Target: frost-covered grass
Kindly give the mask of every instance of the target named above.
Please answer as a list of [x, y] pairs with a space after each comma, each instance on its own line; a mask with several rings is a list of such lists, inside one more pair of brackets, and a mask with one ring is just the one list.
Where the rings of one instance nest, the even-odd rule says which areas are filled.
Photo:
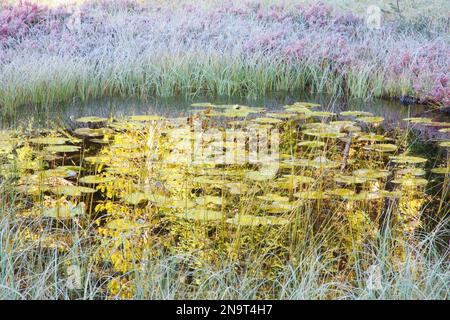
[[364, 17], [341, 11], [323, 3], [280, 6], [250, 2], [242, 4], [233, 2], [217, 3], [210, 1], [194, 4], [188, 2], [175, 6], [163, 1], [103, 1], [63, 7], [48, 7], [26, 3], [3, 6], [0, 17], [0, 106], [9, 109], [26, 104], [45, 104], [112, 95], [145, 97], [149, 95], [166, 96], [197, 93], [259, 95], [278, 90], [302, 90], [360, 97], [398, 96], [408, 94], [445, 104], [449, 103], [450, 89], [448, 83], [450, 59], [449, 53], [448, 18], [397, 18], [383, 21], [380, 30], [372, 30], [367, 27]]
[[[443, 223], [426, 235], [419, 236], [413, 244], [407, 245], [402, 261], [396, 260], [394, 253], [397, 247], [387, 234], [379, 238], [379, 245], [374, 244], [371, 250], [364, 252], [354, 252], [356, 262], [345, 271], [355, 276], [351, 277], [335, 275], [330, 277], [329, 268], [334, 262], [326, 252], [320, 253], [316, 250], [320, 240], [333, 239], [331, 234], [320, 234], [315, 239], [305, 239], [295, 257], [295, 261], [287, 261], [284, 266], [271, 280], [257, 274], [265, 265], [264, 259], [250, 258], [245, 270], [241, 270], [242, 266], [231, 261], [223, 261], [223, 266], [209, 266], [194, 255], [174, 255], [161, 253], [160, 257], [151, 257], [145, 268], [139, 267], [131, 275], [134, 279], [134, 294], [128, 298], [139, 299], [258, 299], [262, 298], [295, 300], [300, 299], [441, 299], [446, 300], [450, 298], [450, 289], [448, 285], [450, 274], [448, 254], [437, 248], [444, 246], [438, 239], [448, 237]], [[0, 299], [110, 299], [115, 297], [107, 295], [108, 285], [112, 278], [108, 274], [103, 278], [98, 277], [98, 267], [92, 259], [98, 248], [87, 245], [99, 239], [90, 237], [75, 227], [71, 228], [73, 243], [66, 255], [61, 255], [57, 249], [46, 248], [38, 241], [33, 245], [22, 247], [20, 240], [23, 236], [18, 230], [24, 226], [15, 224], [12, 212], [0, 207]], [[82, 271], [76, 291], [68, 283], [73, 276], [64, 271], [75, 263]], [[190, 270], [179, 268], [187, 262], [198, 264], [199, 268]], [[41, 234], [43, 239], [50, 234], [50, 230], [43, 230]], [[204, 279], [200, 282], [190, 283], [188, 278]], [[363, 267], [369, 261], [375, 261], [371, 268]]]

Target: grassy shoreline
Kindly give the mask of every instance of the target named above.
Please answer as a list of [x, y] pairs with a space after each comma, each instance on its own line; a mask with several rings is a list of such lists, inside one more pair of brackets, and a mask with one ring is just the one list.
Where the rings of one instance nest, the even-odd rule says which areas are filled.
[[109, 96], [132, 96], [139, 97], [207, 94], [228, 95], [261, 96], [273, 91], [296, 90], [361, 98], [411, 96], [445, 105], [449, 105], [450, 89], [448, 83], [450, 59], [447, 54], [450, 46], [448, 34], [448, 19], [397, 19], [383, 21], [379, 30], [372, 30], [367, 27], [363, 16], [337, 10], [323, 3], [300, 6], [275, 6], [252, 3], [240, 5], [233, 3], [202, 5], [185, 4], [172, 9], [168, 4], [149, 1], [144, 5], [134, 1], [115, 1], [98, 4], [87, 2], [80, 7], [50, 8], [25, 4], [6, 7], [0, 16], [3, 27], [0, 39], [0, 108], [8, 110], [27, 104], [44, 105]]

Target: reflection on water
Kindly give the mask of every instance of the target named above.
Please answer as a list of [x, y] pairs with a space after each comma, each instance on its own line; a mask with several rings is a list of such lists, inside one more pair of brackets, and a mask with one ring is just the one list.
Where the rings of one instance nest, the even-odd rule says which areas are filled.
[[55, 123], [70, 126], [73, 120], [79, 117], [91, 115], [95, 116], [120, 118], [127, 115], [144, 114], [158, 114], [166, 116], [183, 116], [188, 114], [192, 103], [209, 101], [218, 104], [241, 104], [253, 107], [264, 107], [270, 110], [281, 109], [284, 105], [299, 101], [320, 103], [325, 110], [336, 112], [347, 110], [361, 110], [385, 117], [388, 124], [395, 125], [403, 118], [417, 116], [425, 112], [426, 108], [422, 106], [412, 106], [406, 107], [395, 101], [374, 100], [366, 101], [357, 100], [347, 101], [340, 101], [324, 95], [318, 96], [310, 96], [299, 94], [277, 93], [258, 99], [252, 99], [240, 97], [197, 97], [190, 99], [185, 97], [167, 98], [152, 98], [145, 102], [131, 99], [120, 99], [116, 98], [110, 99], [93, 100], [85, 102], [75, 102], [70, 104], [47, 107], [47, 108], [29, 106], [18, 108], [14, 114], [9, 116], [2, 116], [1, 127], [14, 127], [20, 125], [29, 125], [31, 120], [33, 127], [48, 127]]

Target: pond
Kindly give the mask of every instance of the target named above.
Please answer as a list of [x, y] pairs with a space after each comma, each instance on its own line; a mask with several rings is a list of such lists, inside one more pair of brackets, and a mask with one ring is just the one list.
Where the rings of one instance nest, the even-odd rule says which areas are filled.
[[[339, 102], [332, 99], [275, 95], [258, 100], [233, 98], [163, 99], [141, 103], [129, 100], [106, 100], [77, 103], [46, 110], [18, 109], [14, 116], [4, 120], [4, 130], [0, 130], [0, 180], [5, 195], [4, 206], [11, 206], [17, 228], [24, 235], [17, 247], [26, 247], [41, 237], [45, 229], [45, 241], [39, 240], [39, 246], [58, 251], [62, 255], [68, 255], [74, 245], [73, 233], [83, 229], [82, 252], [89, 250], [93, 273], [109, 285], [101, 292], [128, 297], [133, 294], [133, 273], [137, 263], [145, 266], [147, 260], [165, 254], [193, 254], [204, 263], [217, 265], [224, 259], [242, 264], [250, 255], [265, 256], [264, 264], [257, 273], [270, 278], [283, 261], [291, 260], [309, 237], [327, 233], [327, 239], [317, 245], [332, 256], [330, 274], [336, 274], [347, 264], [355, 263], [353, 252], [363, 250], [368, 241], [374, 244], [378, 232], [389, 225], [399, 243], [394, 255], [402, 256], [411, 237], [430, 222], [444, 219], [449, 213], [449, 123], [443, 115], [430, 113], [420, 106], [405, 107], [384, 101], [360, 102]], [[202, 269], [196, 261], [182, 261], [182, 268]]]

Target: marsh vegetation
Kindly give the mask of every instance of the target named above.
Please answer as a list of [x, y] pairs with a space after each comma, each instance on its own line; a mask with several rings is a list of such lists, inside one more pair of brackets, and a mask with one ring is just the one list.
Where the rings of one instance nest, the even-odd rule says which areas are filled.
[[367, 1], [283, 1], [181, 1], [131, 0], [62, 2], [60, 7], [20, 1], [0, 1], [0, 299], [448, 299], [450, 295], [450, 202], [450, 123], [445, 113], [450, 105], [449, 1], [378, 1], [382, 18], [375, 29], [366, 21]]
[[[420, 0], [408, 5], [400, 4], [412, 17], [400, 16], [385, 5], [380, 29], [371, 29], [366, 22], [365, 9], [357, 13], [333, 7], [331, 3], [285, 1], [283, 5], [276, 1], [164, 1], [84, 1], [80, 4], [49, 7], [26, 2], [7, 4], [11, 1], [0, 2], [0, 109], [12, 111], [19, 106], [48, 106], [78, 99], [82, 101], [109, 96], [136, 97], [145, 100], [150, 96], [167, 97], [181, 95], [192, 97], [204, 94], [258, 96], [281, 90], [331, 94], [339, 96], [363, 98], [411, 96], [421, 102], [449, 106], [449, 42], [448, 1], [435, 0], [434, 14], [429, 14], [430, 1]], [[361, 9], [362, 3], [358, 1], [357, 7]]]
[[[195, 103], [187, 116], [163, 116], [155, 114], [110, 117], [86, 116], [76, 119], [74, 128], [21, 126], [0, 132], [1, 298], [243, 298], [317, 299], [356, 298], [430, 298], [447, 299], [449, 295], [449, 184], [450, 172], [449, 123], [421, 117], [403, 119], [404, 129], [384, 126], [384, 117], [365, 111], [343, 111], [338, 114], [323, 110], [315, 103], [295, 102], [277, 110], [235, 105]], [[417, 140], [417, 130], [424, 127], [435, 127], [441, 138], [425, 146]]]

